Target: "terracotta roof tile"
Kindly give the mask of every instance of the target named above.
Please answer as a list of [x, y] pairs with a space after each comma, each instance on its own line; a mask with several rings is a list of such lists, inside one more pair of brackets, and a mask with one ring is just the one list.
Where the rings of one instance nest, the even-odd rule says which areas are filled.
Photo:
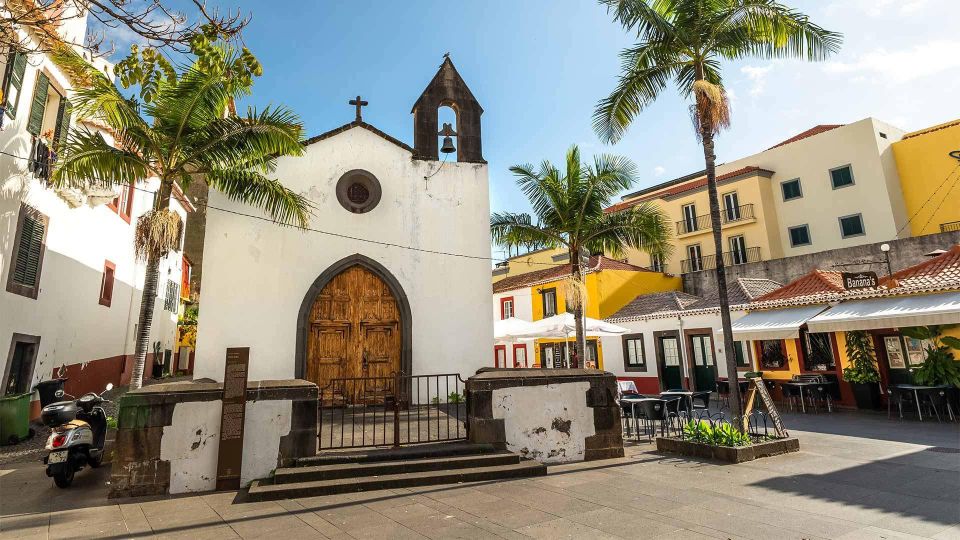
[[[728, 301], [731, 306], [747, 304], [782, 287], [781, 283], [765, 278], [737, 278], [733, 283], [728, 284]], [[693, 306], [692, 309], [701, 309], [720, 306], [718, 289], [714, 289], [704, 296], [704, 299], [699, 303]]]
[[[896, 272], [892, 277], [896, 282], [896, 286], [890, 290], [894, 292], [898, 289], [921, 289], [932, 290], [960, 286], [960, 244], [953, 246], [946, 252], [921, 263]], [[881, 280], [881, 286], [889, 286], [888, 278]]]
[[[605, 213], [610, 213], [622, 210], [653, 199], [669, 197], [704, 187], [707, 185], [707, 178], [704, 176], [693, 180], [679, 184], [646, 196], [615, 204], [605, 209]], [[757, 172], [767, 173], [772, 175], [774, 171], [770, 171], [754, 166], [749, 166], [717, 176], [715, 181], [721, 182], [745, 175]]]
[[841, 297], [845, 293], [841, 273], [836, 271], [825, 271], [816, 269], [796, 279], [784, 286], [754, 299], [757, 303], [776, 302], [805, 303], [811, 302], [828, 301]]
[[[571, 275], [571, 264], [565, 264], [545, 268], [540, 270], [509, 276], [493, 283], [493, 292], [496, 293], [520, 288], [543, 282], [564, 278]], [[621, 270], [643, 272], [650, 272], [651, 270], [604, 256], [592, 256], [589, 260], [586, 272], [591, 273], [606, 270]]]
[[818, 125], [783, 141], [767, 149], [769, 150], [780, 147], [804, 139], [841, 127], [843, 127], [843, 124], [839, 124], [835, 125]]
[[641, 295], [637, 297], [609, 318], [611, 320], [643, 316], [661, 312], [672, 312], [684, 310], [690, 305], [694, 305], [701, 301], [700, 297], [688, 294], [681, 291], [668, 291]]

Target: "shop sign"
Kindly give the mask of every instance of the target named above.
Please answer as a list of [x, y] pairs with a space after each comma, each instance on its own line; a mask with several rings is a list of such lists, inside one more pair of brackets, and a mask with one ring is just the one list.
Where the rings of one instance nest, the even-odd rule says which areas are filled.
[[877, 276], [875, 272], [862, 272], [850, 273], [844, 272], [842, 275], [844, 286], [846, 290], [855, 290], [871, 288], [876, 288], [879, 284]]

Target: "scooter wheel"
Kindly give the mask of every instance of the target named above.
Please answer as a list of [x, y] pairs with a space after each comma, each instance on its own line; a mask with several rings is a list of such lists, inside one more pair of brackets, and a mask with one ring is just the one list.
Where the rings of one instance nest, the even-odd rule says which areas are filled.
[[71, 485], [74, 478], [75, 471], [71, 468], [67, 467], [53, 475], [55, 485], [60, 488], [67, 488]]

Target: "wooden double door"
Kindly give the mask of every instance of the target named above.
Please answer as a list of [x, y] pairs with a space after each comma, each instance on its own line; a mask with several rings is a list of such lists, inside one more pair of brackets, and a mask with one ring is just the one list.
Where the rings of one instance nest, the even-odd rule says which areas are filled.
[[336, 276], [325, 285], [315, 300], [310, 312], [306, 356], [306, 379], [316, 383], [322, 391], [334, 379], [358, 377], [386, 377], [401, 371], [401, 360], [403, 345], [403, 335], [397, 299], [384, 281], [365, 267], [357, 265], [348, 268]]

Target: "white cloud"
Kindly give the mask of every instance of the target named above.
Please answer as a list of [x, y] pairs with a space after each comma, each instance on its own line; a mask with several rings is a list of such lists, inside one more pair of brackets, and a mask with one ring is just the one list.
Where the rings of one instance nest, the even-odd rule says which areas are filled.
[[663, 175], [666, 171], [666, 169], [662, 166], [658, 165], [653, 168], [653, 172], [655, 177], [659, 177]]
[[873, 17], [898, 16], [907, 16], [916, 14], [927, 6], [930, 0], [839, 0], [826, 5], [824, 11], [827, 16], [833, 16], [845, 9], [848, 9], [860, 14], [864, 14]]
[[755, 66], [749, 65], [741, 67], [741, 71], [752, 83], [749, 93], [750, 95], [755, 97], [764, 93], [766, 85], [766, 78], [768, 73], [772, 70], [773, 66], [772, 64], [764, 66]]
[[960, 56], [956, 53], [960, 48], [960, 40], [949, 40], [943, 39], [917, 45], [910, 49], [891, 51], [882, 48], [862, 54], [856, 60], [849, 62], [828, 62], [822, 66], [827, 73], [850, 73], [858, 77], [869, 76], [873, 79], [898, 84], [906, 83], [943, 72], [954, 70], [960, 66]]

